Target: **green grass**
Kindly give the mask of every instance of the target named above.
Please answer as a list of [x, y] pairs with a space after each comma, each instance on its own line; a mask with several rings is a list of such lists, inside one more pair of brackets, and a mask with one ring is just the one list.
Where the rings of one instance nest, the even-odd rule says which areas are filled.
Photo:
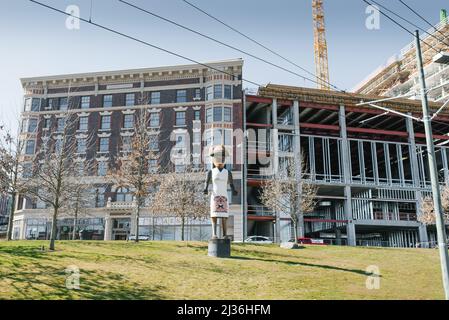
[[[91, 241], [57, 241], [55, 253], [38, 249], [43, 245], [48, 246], [48, 242], [30, 241], [7, 242], [1, 241], [0, 246], [0, 299], [297, 299], [443, 299], [438, 252], [431, 249], [397, 249], [357, 248], [326, 246], [308, 246], [300, 250], [288, 250], [274, 246], [232, 244], [232, 259], [215, 259], [207, 256], [207, 243], [193, 242], [142, 242], [138, 243]], [[65, 287], [65, 267], [75, 264], [80, 270], [80, 290], [70, 290]], [[366, 288], [366, 269], [371, 264], [380, 268], [380, 290], [370, 290]]]

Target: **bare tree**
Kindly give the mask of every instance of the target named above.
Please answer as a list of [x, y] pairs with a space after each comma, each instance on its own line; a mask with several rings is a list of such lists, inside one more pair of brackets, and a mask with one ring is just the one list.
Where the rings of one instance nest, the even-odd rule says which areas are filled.
[[[434, 209], [433, 198], [430, 196], [426, 196], [423, 200], [421, 204], [421, 213], [418, 217], [418, 221], [426, 225], [433, 225], [436, 221]], [[449, 186], [445, 185], [445, 186], [441, 188], [441, 196], [442, 206], [444, 213], [444, 219], [447, 224], [449, 221]]]
[[[58, 118], [58, 128], [56, 132], [50, 132], [42, 137], [42, 142], [35, 155], [33, 173], [27, 181], [25, 193], [45, 203], [48, 207], [52, 208], [52, 223], [50, 235], [50, 244], [49, 249], [54, 251], [57, 232], [57, 220], [59, 215], [63, 208], [68, 206], [73, 196], [73, 191], [82, 188], [82, 182], [77, 177], [79, 170], [79, 162], [75, 161], [74, 157], [78, 150], [79, 146], [79, 142], [75, 135], [76, 129], [78, 125], [78, 116], [73, 113], [66, 113], [64, 118]], [[90, 143], [94, 141], [93, 136], [87, 136], [83, 140], [83, 145], [86, 149]], [[91, 162], [86, 160], [82, 162], [84, 170], [90, 170]]]
[[26, 140], [20, 138], [20, 132], [14, 135], [12, 132], [3, 125], [0, 125], [0, 192], [7, 194], [11, 198], [10, 209], [10, 213], [8, 221], [7, 236], [7, 240], [12, 240], [12, 234], [15, 208], [16, 204], [16, 197], [21, 191], [24, 185], [22, 178], [24, 172], [24, 168], [21, 162], [25, 148]]
[[208, 205], [208, 201], [207, 196], [203, 194], [204, 175], [204, 171], [193, 169], [188, 165], [182, 172], [171, 172], [167, 173], [162, 176], [158, 191], [155, 196], [154, 205], [154, 210], [159, 214], [165, 216], [173, 216], [181, 220], [181, 240], [185, 241], [185, 225], [187, 220], [203, 219], [208, 217], [210, 209]]
[[[109, 179], [114, 183], [119, 186], [128, 188], [132, 192], [135, 199], [136, 206], [135, 211], [135, 241], [139, 242], [139, 221], [141, 209], [145, 204], [145, 199], [149, 197], [149, 193], [153, 190], [156, 185], [158, 178], [158, 166], [151, 167], [151, 160], [158, 162], [159, 154], [151, 145], [158, 139], [157, 131], [147, 127], [148, 119], [148, 109], [142, 108], [135, 113], [133, 127], [134, 131], [133, 136], [129, 139], [127, 147], [121, 159], [119, 159], [115, 170], [111, 170], [108, 175]], [[124, 141], [122, 138], [122, 148], [124, 145]]]
[[[64, 214], [73, 218], [72, 233], [72, 240], [76, 240], [76, 230], [77, 232], [79, 218], [84, 216], [88, 216], [89, 211], [96, 199], [97, 194], [95, 192], [91, 192], [97, 187], [93, 184], [86, 181], [83, 181], [74, 185], [70, 194], [68, 194], [67, 200], [64, 204], [62, 211]], [[93, 166], [88, 166], [92, 167], [93, 170]]]
[[[262, 204], [278, 213], [283, 213], [288, 214], [294, 227], [295, 243], [298, 244], [298, 224], [304, 214], [310, 212], [315, 208], [316, 202], [317, 187], [309, 183], [305, 180], [306, 166], [302, 155], [299, 161], [293, 159], [287, 164], [285, 168], [267, 180], [264, 181], [261, 187], [260, 200]], [[300, 176], [298, 176], [298, 166], [300, 166]]]

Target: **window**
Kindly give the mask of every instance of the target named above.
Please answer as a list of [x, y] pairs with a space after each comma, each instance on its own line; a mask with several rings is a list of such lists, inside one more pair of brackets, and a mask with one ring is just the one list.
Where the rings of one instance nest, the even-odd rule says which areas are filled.
[[101, 119], [101, 129], [106, 130], [110, 130], [111, 126], [111, 116], [102, 116]]
[[158, 127], [160, 124], [159, 113], [150, 113], [149, 126], [152, 127]]
[[160, 92], [152, 92], [151, 95], [151, 104], [160, 104]]
[[196, 99], [201, 99], [201, 90], [200, 88], [196, 88], [195, 90], [194, 97]]
[[224, 145], [230, 146], [231, 144], [232, 146], [232, 131], [230, 130], [224, 130]]
[[208, 86], [206, 89], [206, 100], [213, 100], [213, 88], [212, 86]]
[[26, 155], [30, 155], [34, 154], [35, 144], [35, 140], [27, 140], [26, 143], [26, 148], [25, 153]]
[[65, 124], [65, 118], [57, 118], [57, 131], [62, 132], [64, 130]]
[[100, 138], [99, 145], [99, 152], [108, 152], [109, 150], [109, 138], [103, 137], [104, 138]]
[[86, 116], [82, 116], [84, 117], [79, 117], [79, 127], [78, 129], [82, 131], [87, 131], [88, 129], [88, 117]]
[[177, 173], [181, 173], [185, 171], [185, 165], [176, 164], [175, 167], [175, 172]]
[[105, 176], [107, 173], [108, 167], [108, 163], [105, 161], [100, 161], [102, 162], [98, 162], [97, 171], [97, 175], [100, 176]]
[[85, 167], [83, 162], [80, 162], [76, 163], [75, 171], [76, 170], [75, 174], [78, 176], [84, 176], [85, 172]]
[[157, 172], [158, 166], [158, 160], [156, 159], [149, 159], [148, 162], [148, 167], [149, 173], [153, 173]]
[[200, 110], [195, 110], [194, 113], [194, 120], [199, 120], [201, 119], [201, 115]]
[[68, 108], [68, 98], [66, 97], [62, 97], [60, 98], [59, 99], [59, 110], [66, 111]]
[[36, 131], [38, 122], [37, 119], [29, 119], [28, 122], [28, 132], [31, 133], [35, 132]]
[[44, 120], [44, 124], [43, 128], [48, 129], [50, 128], [51, 123], [51, 119], [49, 118], [45, 118]]
[[230, 85], [224, 85], [224, 99], [232, 99], [232, 86]]
[[212, 108], [208, 108], [206, 111], [206, 122], [209, 123], [213, 122], [213, 110]]
[[112, 95], [104, 95], [103, 98], [103, 107], [112, 107]]
[[26, 98], [24, 101], [24, 111], [31, 111], [31, 98]]
[[55, 153], [60, 153], [62, 150], [62, 143], [63, 143], [61, 138], [57, 138], [59, 139], [56, 139], [55, 144]]
[[90, 108], [90, 97], [88, 96], [84, 96], [82, 97], [81, 98], [81, 108], [84, 109]]
[[121, 187], [122, 188], [118, 188], [116, 192], [116, 201], [119, 202], [132, 202], [133, 200], [133, 195], [130, 191], [129, 188], [125, 188]]
[[128, 106], [134, 106], [135, 104], [135, 94], [133, 93], [129, 93], [131, 94], [126, 94], [125, 105]]
[[231, 108], [229, 107], [224, 107], [224, 120], [225, 122], [229, 122], [233, 121], [231, 119]]
[[125, 136], [123, 137], [122, 138], [122, 151], [125, 152], [129, 152], [131, 151], [132, 141], [132, 137], [130, 136]]
[[185, 119], [185, 115], [187, 114], [183, 111], [180, 111], [176, 112], [176, 124], [177, 126], [181, 126], [186, 124]]
[[48, 99], [47, 102], [47, 108], [45, 109], [51, 109], [49, 110], [53, 109], [54, 105], [54, 99]]
[[129, 129], [134, 127], [134, 115], [132, 114], [126, 114], [125, 116], [124, 114], [124, 119], [123, 128]]
[[186, 102], [187, 100], [187, 94], [186, 90], [177, 90], [177, 101], [176, 99], [177, 103], [179, 103]]
[[78, 138], [80, 139], [77, 139], [77, 153], [85, 153], [86, 151], [86, 139], [82, 138]]
[[31, 107], [31, 111], [35, 112], [40, 110], [41, 100], [42, 99], [34, 98], [32, 100]]
[[152, 135], [151, 137], [150, 135], [150, 144], [149, 146], [150, 150], [155, 151], [157, 151], [159, 149], [158, 138], [156, 135]]
[[213, 110], [213, 121], [216, 122], [221, 122], [223, 118], [222, 115], [222, 107], [214, 107]]
[[22, 166], [22, 175], [21, 173], [22, 178], [31, 178], [33, 173], [32, 167], [32, 163], [24, 163]]
[[[95, 198], [95, 203], [96, 207], [104, 207], [105, 205], [105, 190], [107, 190], [103, 187], [101, 187], [95, 190], [96, 197]], [[107, 169], [107, 165], [106, 163], [106, 167]], [[100, 219], [100, 223], [101, 225], [101, 221]], [[92, 220], [94, 220], [93, 218]]]
[[221, 84], [219, 85], [214, 85], [214, 99], [222, 99], [223, 97], [222, 90], [222, 86]]

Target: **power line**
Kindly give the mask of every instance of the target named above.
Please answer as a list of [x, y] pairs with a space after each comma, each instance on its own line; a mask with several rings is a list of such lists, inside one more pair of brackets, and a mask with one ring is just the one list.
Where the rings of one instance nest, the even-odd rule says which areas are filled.
[[437, 38], [434, 34], [429, 33], [428, 31], [409, 20], [405, 18], [400, 15], [389, 9], [385, 6], [381, 4], [374, 0], [369, 0], [371, 1], [380, 7], [384, 9], [402, 20], [408, 23], [414, 27], [420, 30], [428, 35], [432, 37], [441, 43], [445, 44], [445, 45], [449, 46], [449, 44], [445, 42], [444, 43], [444, 39]]
[[[405, 31], [415, 37], [415, 34], [409, 30], [401, 24], [395, 20], [385, 13], [381, 11], [379, 11], [380, 13], [381, 14], [398, 26]], [[440, 52], [431, 45], [425, 41], [421, 39], [421, 41], [438, 53]], [[373, 6], [374, 5], [366, 0], [362, 0], [362, 1], [371, 6]]]
[[271, 62], [265, 59], [248, 52], [229, 44], [207, 35], [198, 31], [192, 29], [186, 26], [169, 19], [161, 16], [155, 13], [123, 0], [117, 0], [124, 4], [134, 8], [140, 11], [153, 16], [157, 18], [167, 22], [181, 28], [205, 38], [234, 50], [258, 60], [272, 66], [289, 73], [297, 76], [302, 79], [307, 80], [316, 84], [320, 84], [317, 81], [283, 67], [277, 64]]
[[[235, 75], [219, 69], [205, 63], [202, 63], [193, 59], [161, 47], [155, 45], [148, 42], [126, 34], [111, 28], [105, 26], [71, 14], [46, 4], [33, 0], [29, 0], [29, 1], [51, 10], [57, 12], [66, 16], [73, 17], [87, 23], [102, 29], [121, 36], [140, 43], [175, 56], [191, 62], [230, 76], [235, 79]], [[255, 85], [262, 88], [262, 85], [250, 80], [242, 78], [242, 80]]]
[[304, 68], [287, 58], [270, 48], [261, 43], [248, 35], [240, 31], [236, 28], [232, 26], [220, 19], [207, 12], [196, 5], [186, 0], [181, 0], [193, 8], [209, 17], [214, 20], [225, 26], [231, 30], [237, 33], [250, 41], [254, 43], [273, 54], [287, 62], [303, 71], [312, 76], [328, 84], [336, 89], [340, 91], [336, 86], [329, 82], [324, 80], [313, 73]]
[[403, 1], [401, 0], [398, 1], [403, 4], [405, 6], [416, 15], [428, 24], [431, 28], [435, 29], [435, 31], [439, 33], [445, 38], [446, 38], [446, 35], [444, 34], [439, 30], [431, 23], [425, 18]]

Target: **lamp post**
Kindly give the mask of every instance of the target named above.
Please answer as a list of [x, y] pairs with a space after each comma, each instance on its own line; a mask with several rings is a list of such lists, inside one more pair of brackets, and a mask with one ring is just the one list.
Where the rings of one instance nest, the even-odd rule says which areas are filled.
[[441, 200], [436, 161], [431, 122], [431, 118], [429, 112], [427, 94], [420, 42], [419, 31], [416, 31], [416, 48], [417, 64], [419, 71], [419, 78], [422, 102], [423, 118], [422, 120], [424, 124], [428, 156], [431, 184], [436, 222], [436, 227], [438, 244], [442, 274], [443, 283], [446, 300], [449, 300], [449, 255], [447, 245], [447, 240]]

